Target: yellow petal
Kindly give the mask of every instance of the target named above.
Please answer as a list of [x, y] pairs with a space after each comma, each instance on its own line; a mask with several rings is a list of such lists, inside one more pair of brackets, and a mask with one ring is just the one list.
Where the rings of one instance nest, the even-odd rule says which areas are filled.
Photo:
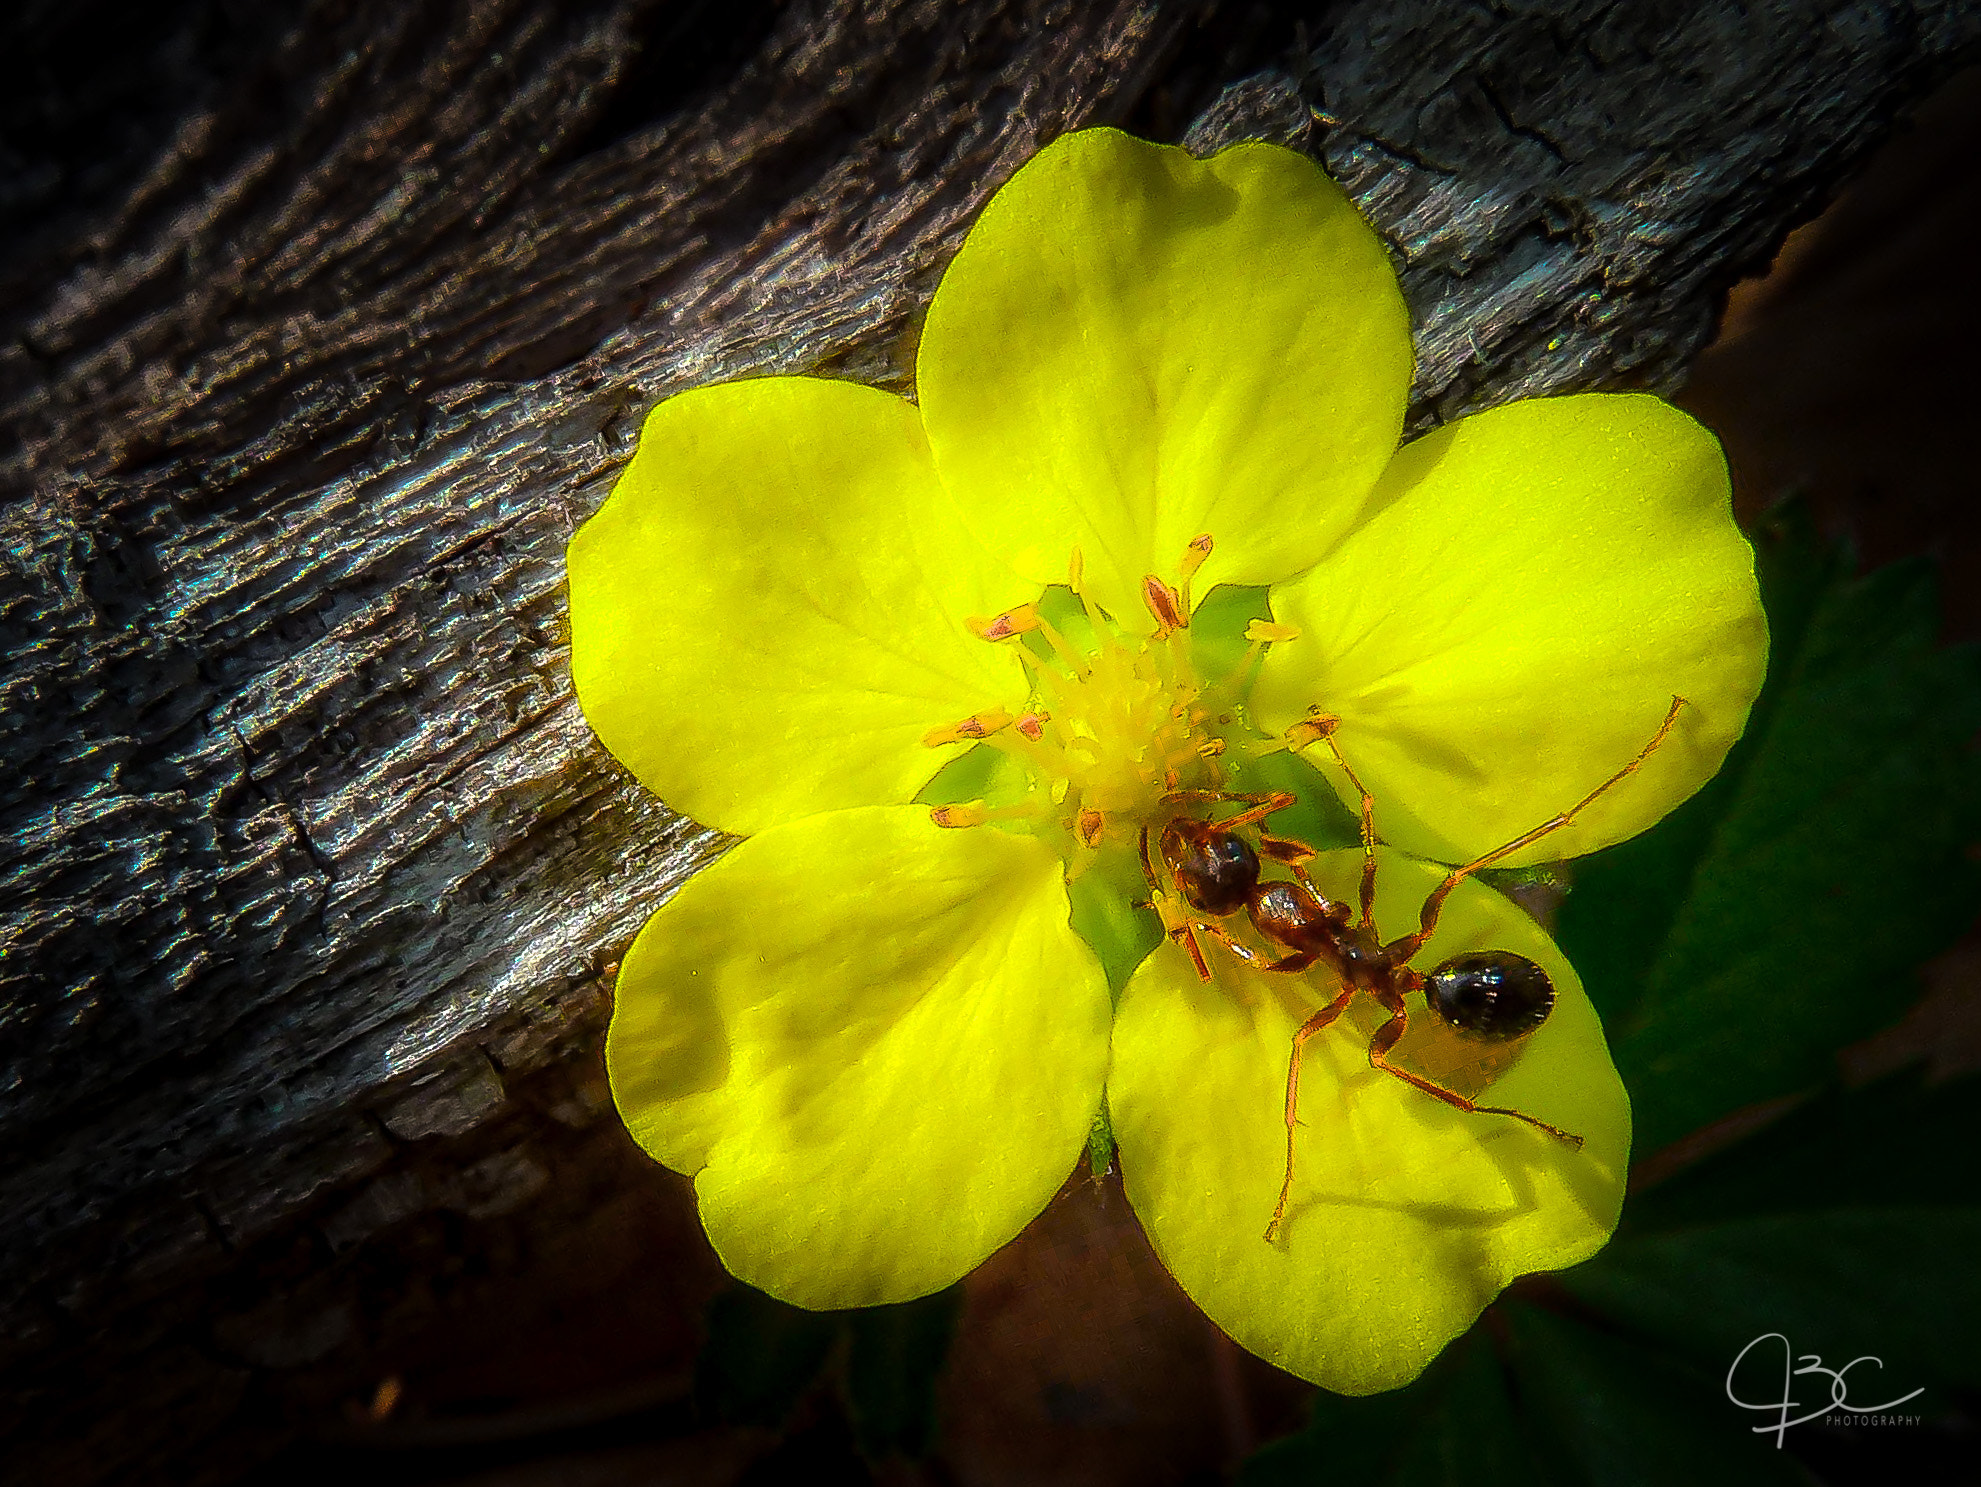
[[1070, 928], [1060, 859], [1036, 839], [985, 829], [941, 831], [921, 808], [865, 808], [812, 817], [763, 832], [690, 881], [643, 928], [621, 967], [606, 1054], [615, 1101], [636, 1140], [665, 1164], [695, 1175], [704, 1226], [730, 1272], [785, 1301], [818, 1309], [910, 1300], [952, 1283], [1017, 1233], [1054, 1196], [1084, 1146], [1105, 1075], [1109, 999], [1098, 964]]
[[[1620, 1213], [1629, 1147], [1629, 1106], [1594, 1012], [1566, 960], [1526, 916], [1493, 891], [1467, 882], [1448, 901], [1437, 934], [1412, 963], [1423, 970], [1469, 949], [1506, 949], [1542, 964], [1558, 991], [1553, 1015], [1521, 1044], [1494, 1045], [1462, 1040], [1430, 1018], [1421, 996], [1410, 997], [1411, 1031], [1394, 1059], [1486, 1103], [1515, 1108], [1586, 1138], [1580, 1151], [1509, 1117], [1459, 1111], [1369, 1066], [1366, 1045], [1382, 1015], [1369, 1000], [1308, 1044], [1302, 1064], [1294, 1194], [1279, 1242], [1262, 1238], [1280, 1190], [1285, 1158], [1284, 1093], [1293, 1031], [1336, 990], [1323, 972], [1281, 977], [1246, 971], [1211, 946], [1216, 982], [1202, 985], [1177, 947], [1159, 949], [1130, 982], [1118, 1011], [1108, 1095], [1128, 1196], [1161, 1259], [1197, 1304], [1239, 1344], [1301, 1377], [1342, 1393], [1365, 1394], [1406, 1384], [1515, 1276], [1584, 1260], [1604, 1244]], [[1376, 922], [1392, 937], [1412, 929], [1437, 870], [1388, 851], [1382, 852]], [[1331, 852], [1311, 865], [1323, 891], [1353, 901], [1360, 854]]]
[[942, 280], [928, 314], [917, 365], [918, 393], [941, 477], [989, 547], [1039, 582], [1063, 581], [1071, 547], [1081, 547], [1090, 593], [1125, 622], [1145, 619], [1140, 582], [1150, 572], [1174, 579], [1188, 542], [1208, 531], [1217, 544], [1195, 587], [1276, 581], [1316, 560], [1353, 521], [1398, 440], [1411, 363], [1407, 313], [1381, 245], [1338, 188], [1305, 156], [1268, 144], [1244, 144], [1205, 161], [1103, 128], [1064, 136], [1023, 167], [990, 201]]
[[924, 734], [995, 704], [1021, 702], [1026, 688], [1015, 656], [968, 634], [964, 622], [1037, 596], [980, 548], [958, 522], [934, 478], [916, 410], [900, 398], [851, 383], [775, 377], [698, 389], [664, 401], [646, 420], [638, 451], [601, 511], [575, 535], [569, 550], [574, 684], [588, 720], [612, 753], [670, 805], [707, 824], [741, 834], [820, 810], [906, 801], [960, 747], [924, 748]]
[[[1573, 857], [1640, 832], [1705, 783], [1741, 732], [1765, 670], [1766, 635], [1749, 546], [1732, 521], [1725, 464], [1716, 440], [1683, 412], [1645, 395], [1590, 395], [1520, 402], [1458, 422], [1403, 449], [1377, 490], [1383, 509], [1308, 574], [1273, 591], [1274, 616], [1301, 627], [1300, 639], [1271, 648], [1252, 698], [1260, 722], [1278, 732], [1315, 707], [1341, 718], [1336, 741], [1376, 800], [1376, 826], [1383, 839], [1419, 855], [1457, 862], [1485, 852], [1553, 818], [1626, 764], [1651, 739], [1675, 696], [1687, 699], [1674, 732], [1642, 767], [1572, 825], [1506, 860], [1510, 864]], [[1306, 756], [1340, 782], [1321, 746]]]

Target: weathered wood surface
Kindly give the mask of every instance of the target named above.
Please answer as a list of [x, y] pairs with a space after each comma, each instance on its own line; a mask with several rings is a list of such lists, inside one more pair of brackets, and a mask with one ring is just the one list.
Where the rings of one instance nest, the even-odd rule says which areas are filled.
[[[315, 1233], [325, 1256], [392, 1224], [391, 1203], [341, 1239], [322, 1227], [421, 1148], [480, 1128], [533, 1072], [581, 1057], [597, 1035], [603, 971], [660, 897], [720, 845], [640, 792], [588, 737], [568, 687], [561, 553], [629, 453], [642, 410], [679, 387], [749, 372], [819, 370], [905, 388], [917, 314], [977, 205], [1039, 143], [1080, 122], [1117, 122], [1201, 148], [1259, 135], [1313, 150], [1394, 247], [1418, 331], [1417, 422], [1547, 389], [1674, 385], [1709, 334], [1724, 289], [1821, 203], [1903, 107], [1981, 42], [1981, 10], [1959, 2], [1158, 4], [1159, 0], [745, 3], [289, 0], [212, 40], [222, 6], [169, 8], [106, 60], [102, 87], [43, 72], [26, 101], [102, 157], [94, 177], [29, 129], [0, 158], [12, 242], [0, 248], [5, 507], [0, 510], [0, 951], [0, 1324], [26, 1413], [0, 1424], [20, 1442], [117, 1402], [56, 1407], [115, 1352], [128, 1372], [181, 1354], [248, 1370], [309, 1362], [343, 1334], [117, 1327], [136, 1300], [209, 1283], [273, 1232]], [[524, 1205], [556, 1178], [535, 1158], [405, 1196], [403, 1204]], [[70, 40], [95, 12], [30, 8], [12, 22], [28, 43]]]

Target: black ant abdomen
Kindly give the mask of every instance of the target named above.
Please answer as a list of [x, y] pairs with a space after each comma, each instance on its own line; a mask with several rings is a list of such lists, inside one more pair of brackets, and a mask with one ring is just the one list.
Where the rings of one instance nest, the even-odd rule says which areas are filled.
[[1546, 1022], [1557, 997], [1547, 973], [1537, 963], [1509, 952], [1489, 951], [1458, 956], [1444, 962], [1425, 978], [1425, 992], [1430, 1008], [1440, 1019], [1462, 1035], [1494, 1042], [1508, 1042], [1529, 1034]]

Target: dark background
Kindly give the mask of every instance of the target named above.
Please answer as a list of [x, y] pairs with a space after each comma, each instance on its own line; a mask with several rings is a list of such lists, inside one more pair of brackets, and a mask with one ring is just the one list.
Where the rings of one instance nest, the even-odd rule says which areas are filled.
[[[53, 1354], [76, 1377], [130, 1355], [148, 1357], [111, 1414], [53, 1411], [62, 1450], [36, 1480], [87, 1480], [99, 1464], [138, 1480], [190, 1472], [211, 1480], [449, 1480], [489, 1484], [774, 1480], [789, 1466], [862, 1472], [830, 1390], [814, 1391], [784, 1429], [711, 1423], [691, 1402], [706, 1307], [727, 1283], [701, 1237], [685, 1181], [648, 1163], [610, 1117], [594, 1039], [603, 999], [576, 992], [567, 1024], [592, 1036], [505, 1079], [489, 1116], [469, 1079], [385, 1121], [402, 1150], [392, 1177], [316, 1210], [311, 1232], [229, 1246], [178, 1299], [152, 1307], [144, 1269], [99, 1268], [101, 1296], [41, 1298], [80, 1323]], [[1871, 564], [1925, 551], [1944, 565], [1947, 638], [1981, 638], [1981, 529], [1971, 435], [1981, 314], [1971, 276], [1981, 205], [1981, 72], [1948, 79], [1816, 220], [1794, 232], [1764, 276], [1741, 285], [1680, 400], [1726, 441], [1744, 515], [1796, 491]], [[1309, 1390], [1222, 1340], [1154, 1262], [1115, 1185], [1076, 1181], [1020, 1239], [968, 1279], [941, 1398], [942, 1444], [934, 1462], [885, 1464], [882, 1477], [977, 1482], [1175, 1482], [1210, 1479], [1298, 1422]], [[52, 285], [137, 235], [148, 211], [187, 210], [187, 193], [163, 179], [150, 206], [145, 191], [184, 121], [249, 87], [267, 93], [250, 108], [212, 113], [232, 128], [294, 111], [269, 57], [308, 7], [298, 3], [134, 7], [36, 1], [0, 20], [0, 390], [18, 401], [1, 478], [23, 496], [46, 475], [32, 456], [43, 418], [25, 392], [76, 356], [37, 337]], [[783, 7], [742, 0], [666, 7], [605, 106], [548, 143], [559, 160], [580, 160], [698, 103], [758, 48]], [[610, 331], [625, 298], [568, 316], [568, 344], [372, 325], [327, 359], [325, 377], [365, 379], [389, 342], [397, 395], [479, 379], [518, 383], [569, 363]], [[1230, 79], [1270, 60], [1289, 42], [1291, 7], [1228, 6], [1200, 25], [1120, 111], [1151, 137], [1176, 138]], [[1981, 943], [1970, 941], [1930, 968], [1930, 995], [1903, 1027], [1846, 1056], [1861, 1077], [1923, 1055], [1941, 1069], [1981, 1067]], [[134, 424], [107, 404], [103, 427], [128, 443], [108, 468], [163, 471], [183, 449], [225, 445], [198, 424]], [[317, 450], [349, 432], [334, 416], [315, 424], [305, 395], [296, 446], [276, 467], [289, 488], [320, 478]], [[785, 188], [773, 155], [705, 229], [716, 241]], [[364, 1312], [350, 1338], [313, 1338], [326, 1263]], [[106, 396], [124, 398], [116, 347], [141, 360], [149, 292], [140, 285], [114, 307], [137, 331], [103, 351]], [[372, 268], [298, 286], [296, 302], [327, 318]], [[421, 250], [438, 255], [479, 226], [468, 220]], [[215, 500], [258, 501], [252, 482]]]

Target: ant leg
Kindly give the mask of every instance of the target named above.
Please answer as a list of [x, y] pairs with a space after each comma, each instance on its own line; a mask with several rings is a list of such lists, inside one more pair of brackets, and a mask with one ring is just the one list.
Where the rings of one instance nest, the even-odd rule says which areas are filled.
[[1648, 743], [1629, 762], [1566, 811], [1471, 862], [1453, 869], [1424, 902], [1418, 931], [1385, 948], [1394, 964], [1401, 964], [1415, 954], [1434, 931], [1445, 900], [1460, 882], [1482, 869], [1570, 824], [1589, 806], [1639, 769], [1670, 733], [1688, 700], [1674, 695], [1667, 714]]
[[1220, 925], [1212, 921], [1199, 919], [1191, 922], [1190, 929], [1209, 935], [1228, 950], [1232, 955], [1253, 969], [1268, 973], [1296, 974], [1307, 970], [1320, 960], [1320, 954], [1310, 951], [1296, 951], [1268, 960], [1249, 947], [1238, 941]]
[[1296, 797], [1286, 792], [1248, 793], [1190, 789], [1170, 791], [1161, 798], [1163, 804], [1205, 803], [1223, 801], [1247, 803], [1254, 808], [1234, 817], [1211, 823], [1221, 830], [1231, 830], [1256, 823], [1273, 813], [1295, 803]]
[[1208, 803], [1222, 801], [1232, 801], [1250, 804], [1259, 804], [1275, 800], [1291, 803], [1294, 797], [1284, 792], [1239, 792], [1194, 788], [1182, 788], [1169, 791], [1161, 797], [1160, 804]]
[[1261, 833], [1259, 850], [1260, 854], [1295, 869], [1318, 855], [1314, 848], [1296, 840], [1271, 836]]
[[1239, 960], [1256, 969], [1269, 970], [1277, 968], [1274, 963], [1265, 962], [1258, 953], [1238, 941], [1220, 925], [1210, 920], [1195, 920], [1190, 927], [1194, 930], [1209, 935]]
[[1310, 720], [1306, 726], [1325, 744], [1336, 763], [1360, 797], [1359, 821], [1364, 860], [1360, 888], [1360, 929], [1374, 929], [1373, 910], [1376, 882], [1376, 839], [1373, 823], [1374, 798], [1348, 763], [1335, 738], [1339, 719], [1324, 714]]
[[1274, 1242], [1281, 1227], [1290, 1198], [1294, 1170], [1298, 1088], [1301, 1059], [1305, 1044], [1333, 1023], [1347, 1007], [1354, 994], [1352, 987], [1342, 991], [1335, 999], [1308, 1018], [1295, 1033], [1292, 1042], [1286, 1086], [1284, 1117], [1286, 1132], [1286, 1160], [1282, 1187], [1272, 1215], [1263, 1236], [1268, 1243]]
[[1211, 929], [1209, 925], [1195, 925], [1177, 911], [1165, 894], [1157, 899], [1155, 905], [1167, 936], [1171, 939], [1183, 945], [1189, 955], [1199, 980], [1207, 983], [1212, 980], [1211, 971], [1195, 936], [1196, 928]]
[[1387, 994], [1377, 993], [1378, 999], [1391, 1014], [1390, 1019], [1377, 1029], [1369, 1044], [1368, 1055], [1371, 1067], [1394, 1076], [1453, 1107], [1471, 1113], [1498, 1114], [1518, 1119], [1547, 1133], [1578, 1151], [1583, 1145], [1583, 1137], [1562, 1130], [1523, 1112], [1503, 1107], [1487, 1107], [1419, 1075], [1388, 1062], [1387, 1055], [1408, 1029], [1408, 1013], [1400, 995], [1392, 991]]
[[1310, 951], [1294, 951], [1270, 960], [1235, 939], [1222, 926], [1207, 920], [1193, 921], [1193, 929], [1208, 934], [1249, 967], [1262, 972], [1286, 974], [1297, 974], [1310, 968], [1320, 960], [1320, 954]]
[[1156, 872], [1150, 846], [1148, 828], [1146, 824], [1140, 830], [1139, 845], [1141, 861], [1152, 892], [1151, 905], [1157, 912], [1165, 934], [1185, 947], [1199, 978], [1204, 983], [1212, 980], [1211, 972], [1193, 932], [1191, 923], [1165, 888]]
[[1272, 961], [1260, 963], [1257, 968], [1263, 971], [1276, 973], [1295, 974], [1307, 970], [1321, 959], [1317, 952], [1301, 951], [1288, 954]]
[[1171, 933], [1173, 938], [1179, 938], [1185, 947], [1200, 981], [1207, 983], [1212, 980], [1211, 971], [1190, 925], [1184, 924]]

